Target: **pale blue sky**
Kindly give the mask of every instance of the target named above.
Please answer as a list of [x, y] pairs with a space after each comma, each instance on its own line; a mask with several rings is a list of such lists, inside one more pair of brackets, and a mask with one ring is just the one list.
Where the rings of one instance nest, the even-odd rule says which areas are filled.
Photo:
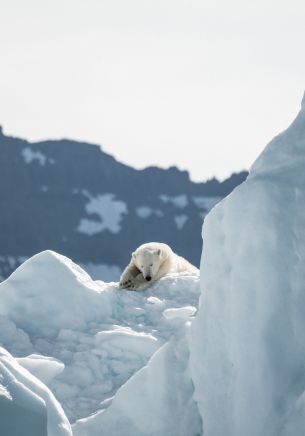
[[245, 1], [163, 0], [18, 0], [0, 0], [0, 46], [1, 50], [0, 117], [5, 133], [33, 140], [68, 137], [102, 144], [104, 149], [122, 161], [139, 168], [152, 164], [163, 166], [176, 165], [180, 168], [189, 170], [193, 180], [203, 180], [214, 175], [223, 178], [232, 172], [248, 167], [272, 137], [288, 126], [298, 111], [305, 86], [305, 2], [295, 0], [283, 2], [272, 0]]

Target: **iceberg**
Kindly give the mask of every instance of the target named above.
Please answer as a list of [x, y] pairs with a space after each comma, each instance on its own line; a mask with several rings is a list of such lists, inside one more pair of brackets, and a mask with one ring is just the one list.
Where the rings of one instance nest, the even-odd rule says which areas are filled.
[[205, 436], [300, 436], [304, 434], [305, 422], [305, 207], [305, 97], [300, 112], [289, 128], [271, 141], [253, 165], [246, 181], [238, 187], [209, 213], [203, 227], [203, 240], [204, 248], [201, 264], [201, 295], [199, 312], [192, 326], [190, 353], [191, 376], [195, 387], [194, 398], [198, 405]]

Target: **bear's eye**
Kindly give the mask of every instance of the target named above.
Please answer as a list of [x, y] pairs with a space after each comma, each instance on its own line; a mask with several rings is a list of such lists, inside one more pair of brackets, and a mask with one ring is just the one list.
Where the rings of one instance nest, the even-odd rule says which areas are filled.
[[150, 267], [154, 266], [152, 265], [154, 264], [150, 264]]

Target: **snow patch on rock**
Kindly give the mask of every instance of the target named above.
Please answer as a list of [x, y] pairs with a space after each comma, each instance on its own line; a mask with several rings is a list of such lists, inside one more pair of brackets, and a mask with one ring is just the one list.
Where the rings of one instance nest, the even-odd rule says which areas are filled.
[[110, 193], [104, 194], [100, 194], [94, 197], [86, 191], [84, 189], [82, 192], [89, 200], [85, 207], [87, 214], [98, 217], [99, 219], [94, 219], [82, 218], [78, 227], [78, 232], [92, 235], [107, 230], [113, 233], [117, 233], [122, 229], [120, 224], [124, 214], [128, 214], [128, 211], [126, 203], [120, 200], [115, 199], [115, 194]]
[[186, 194], [182, 194], [177, 196], [171, 196], [163, 194], [159, 196], [159, 197], [163, 203], [169, 203], [173, 205], [178, 208], [182, 209], [186, 207], [188, 204], [188, 198]]
[[187, 221], [188, 220], [188, 216], [184, 214], [180, 215], [178, 215], [174, 217], [174, 220], [176, 225], [178, 229], [178, 230], [182, 230], [182, 229]]
[[25, 147], [21, 152], [25, 162], [28, 164], [33, 163], [31, 162], [36, 161], [42, 166], [44, 166], [49, 158], [39, 151], [35, 151], [29, 147]]
[[146, 219], [150, 217], [151, 216], [155, 216], [159, 217], [159, 218], [163, 216], [163, 212], [159, 209], [154, 209], [147, 206], [141, 206], [136, 208], [136, 212], [137, 216], [143, 219]]

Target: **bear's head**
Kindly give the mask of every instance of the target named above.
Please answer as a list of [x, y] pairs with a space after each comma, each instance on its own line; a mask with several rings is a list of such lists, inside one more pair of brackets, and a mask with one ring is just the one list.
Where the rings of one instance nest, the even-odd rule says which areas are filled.
[[161, 249], [155, 248], [150, 248], [146, 247], [144, 248], [140, 248], [133, 253], [132, 254], [134, 262], [136, 266], [141, 272], [146, 280], [149, 281], [153, 280], [156, 276], [159, 269], [165, 259], [165, 256]]

